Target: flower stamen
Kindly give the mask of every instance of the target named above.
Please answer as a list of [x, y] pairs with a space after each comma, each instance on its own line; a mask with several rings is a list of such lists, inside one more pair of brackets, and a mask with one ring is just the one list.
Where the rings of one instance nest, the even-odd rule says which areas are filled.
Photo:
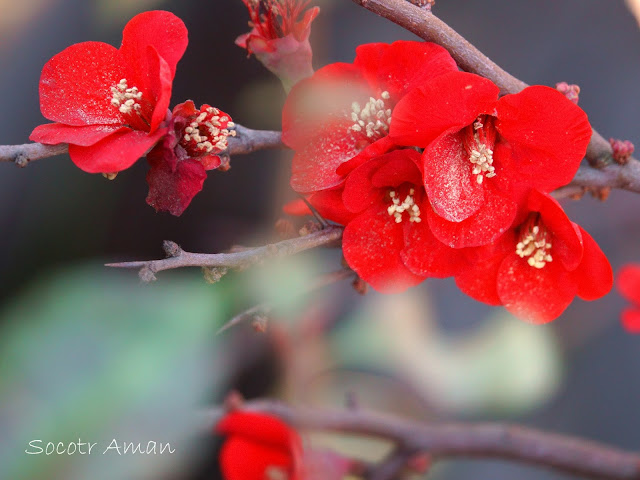
[[553, 260], [550, 252], [552, 245], [547, 239], [547, 232], [545, 228], [539, 226], [535, 219], [524, 226], [521, 233], [520, 240], [516, 246], [516, 254], [521, 258], [527, 258], [527, 263], [532, 267], [540, 269]]
[[387, 135], [389, 131], [392, 110], [385, 105], [385, 100], [390, 100], [390, 95], [388, 91], [384, 91], [378, 99], [371, 97], [367, 103], [362, 108], [358, 102], [352, 102], [352, 109], [351, 118], [354, 123], [349, 129], [355, 132], [364, 132], [369, 139], [376, 140]]
[[402, 215], [406, 211], [409, 215], [409, 222], [421, 223], [420, 212], [420, 208], [415, 202], [414, 197], [415, 191], [412, 187], [402, 203], [395, 190], [388, 192], [393, 204], [388, 207], [387, 211], [389, 215], [394, 217], [396, 223], [401, 223], [403, 218]]
[[232, 136], [236, 136], [236, 131], [232, 129], [236, 126], [229, 117], [223, 114], [219, 109], [212, 107], [202, 108], [197, 117], [185, 128], [182, 140], [186, 147], [198, 154], [220, 153], [228, 148], [228, 137]]
[[116, 86], [111, 87], [112, 98], [111, 103], [113, 106], [118, 108], [121, 113], [128, 114], [134, 111], [140, 115], [141, 105], [139, 102], [142, 97], [142, 92], [139, 91], [137, 87], [128, 87], [128, 83], [126, 79], [122, 78]]

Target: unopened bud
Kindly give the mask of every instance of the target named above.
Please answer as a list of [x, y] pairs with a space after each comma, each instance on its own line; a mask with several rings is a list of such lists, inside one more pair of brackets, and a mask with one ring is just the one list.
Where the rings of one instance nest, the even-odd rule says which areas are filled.
[[266, 332], [268, 328], [268, 317], [264, 315], [256, 315], [253, 319], [251, 323], [252, 328], [258, 333], [266, 333]]
[[148, 267], [145, 267], [141, 268], [138, 274], [141, 281], [145, 283], [149, 283], [157, 280], [157, 279], [154, 272]]
[[181, 255], [182, 251], [182, 250], [178, 244], [172, 241], [166, 240], [163, 243], [163, 248], [167, 257], [176, 257]]
[[365, 295], [368, 291], [368, 284], [363, 280], [359, 277], [355, 279], [354, 279], [352, 283], [352, 285], [354, 289], [357, 293], [361, 295]]
[[113, 172], [109, 173], [102, 173], [102, 176], [108, 180], [113, 180], [117, 177], [118, 173], [116, 172]]
[[633, 143], [628, 140], [622, 140], [611, 138], [610, 137], [609, 142], [613, 151], [613, 158], [615, 162], [621, 165], [627, 164], [631, 156], [634, 152], [635, 148]]
[[567, 99], [568, 99], [577, 105], [579, 100], [580, 87], [575, 84], [569, 84], [566, 82], [560, 82], [556, 84], [556, 89], [561, 93], [565, 95]]

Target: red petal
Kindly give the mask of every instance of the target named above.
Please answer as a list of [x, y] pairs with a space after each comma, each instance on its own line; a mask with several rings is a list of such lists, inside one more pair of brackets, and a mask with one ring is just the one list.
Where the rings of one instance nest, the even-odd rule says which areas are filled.
[[356, 215], [345, 208], [343, 201], [342, 189], [333, 189], [331, 190], [326, 190], [313, 194], [310, 199], [310, 202], [316, 209], [321, 216], [326, 219], [340, 224], [345, 225], [351, 221]]
[[175, 75], [176, 65], [185, 52], [188, 42], [188, 32], [183, 22], [175, 15], [166, 11], [148, 11], [137, 15], [128, 22], [123, 31], [123, 38], [120, 50], [131, 65], [135, 65], [142, 59], [146, 58], [148, 45], [154, 47], [160, 57], [167, 63], [172, 80]]
[[148, 159], [151, 167], [147, 174], [146, 179], [149, 186], [149, 191], [146, 202], [158, 211], [166, 211], [175, 216], [180, 216], [189, 205], [194, 196], [201, 191], [207, 175], [203, 166], [200, 162], [193, 160], [184, 160], [176, 162], [176, 168], [172, 169], [172, 162], [164, 160], [163, 156], [170, 152], [160, 147], [157, 147], [148, 154]]
[[498, 295], [507, 310], [522, 319], [537, 324], [547, 323], [557, 318], [570, 304], [577, 292], [576, 283], [560, 262], [550, 262], [540, 269], [531, 267], [526, 260], [513, 253], [505, 258], [498, 271], [497, 286]]
[[152, 134], [139, 131], [130, 131], [116, 133], [91, 146], [86, 147], [69, 145], [69, 153], [72, 160], [79, 168], [88, 173], [107, 173], [118, 172], [128, 168], [132, 165], [141, 157], [166, 133], [166, 129], [160, 129]]
[[384, 137], [367, 146], [354, 157], [338, 166], [336, 172], [339, 176], [344, 177], [348, 175], [352, 171], [372, 158], [388, 153], [392, 149], [396, 147], [395, 143], [391, 140], [389, 136], [384, 136]]
[[640, 311], [636, 309], [630, 308], [623, 311], [621, 317], [622, 324], [625, 329], [628, 333], [635, 334], [640, 333]]
[[425, 277], [412, 274], [405, 266], [400, 256], [401, 251], [404, 247], [404, 236], [402, 224], [395, 223], [384, 208], [373, 206], [355, 218], [346, 226], [343, 236], [343, 252], [345, 259], [351, 268], [357, 272], [359, 276], [377, 290], [386, 293], [400, 292], [421, 282]]
[[[434, 236], [425, 220], [419, 223], [405, 222], [405, 247], [400, 256], [407, 268], [417, 275], [428, 277], [444, 278], [457, 274], [469, 266], [462, 250], [449, 248]], [[427, 201], [421, 205], [421, 209], [429, 208]]]
[[587, 116], [583, 110], [554, 89], [543, 86], [531, 86], [517, 94], [504, 96], [497, 103], [497, 118], [496, 127], [500, 134], [510, 147], [510, 155], [502, 155], [497, 161], [496, 170], [509, 170], [509, 174], [527, 178], [531, 186], [547, 192], [569, 183], [573, 178], [586, 151], [592, 132]]
[[112, 94], [110, 88], [116, 85], [121, 79], [126, 77], [127, 68], [121, 53], [111, 45], [99, 42], [86, 42], [70, 46], [49, 60], [43, 68], [40, 83], [40, 102], [42, 114], [49, 120], [69, 125], [80, 126], [95, 124], [124, 124], [122, 114], [111, 103]]
[[529, 194], [528, 205], [529, 210], [540, 212], [545, 227], [553, 234], [552, 245], [552, 253], [554, 258], [561, 260], [565, 268], [570, 271], [576, 269], [583, 257], [583, 240], [578, 226], [570, 220], [558, 202], [550, 196], [534, 190]]
[[290, 427], [280, 419], [263, 413], [239, 411], [235, 411], [226, 415], [216, 426], [216, 432], [223, 435], [234, 436], [240, 436], [257, 443], [284, 450], [293, 453], [301, 453], [301, 441], [296, 431]]
[[375, 158], [365, 163], [350, 173], [345, 182], [343, 197], [344, 204], [351, 212], [359, 212], [367, 208], [384, 196], [386, 192], [381, 191], [381, 187], [394, 187], [406, 182], [410, 182], [419, 185], [421, 181], [419, 170], [415, 164], [419, 157], [418, 152], [406, 150], [397, 150]]
[[352, 158], [372, 142], [363, 134], [354, 132], [350, 128], [353, 124], [351, 117], [352, 103], [356, 101], [364, 104], [372, 93], [357, 69], [351, 64], [333, 64], [319, 70], [311, 77], [296, 84], [288, 97], [283, 110], [283, 142], [295, 150], [296, 154], [293, 161], [291, 185], [298, 192], [311, 192], [333, 187], [342, 182], [343, 178], [336, 174], [336, 168], [346, 161]]
[[595, 300], [605, 295], [611, 290], [613, 283], [613, 274], [611, 266], [608, 260], [596, 242], [585, 230], [578, 226], [581, 234], [584, 247], [584, 253], [581, 261], [577, 269], [572, 272], [578, 287], [577, 295], [584, 300]]
[[424, 166], [424, 181], [427, 194], [436, 213], [451, 222], [459, 222], [468, 218], [480, 209], [485, 201], [484, 185], [478, 184], [475, 175], [472, 175], [472, 165], [463, 144], [463, 132], [445, 134], [429, 145], [423, 154]]
[[492, 305], [501, 305], [502, 303], [497, 291], [497, 282], [498, 272], [506, 256], [510, 255], [514, 251], [515, 239], [514, 232], [510, 229], [494, 244], [488, 245], [483, 247], [466, 250], [471, 267], [463, 270], [456, 275], [456, 283], [461, 291], [478, 301]]
[[129, 128], [118, 125], [91, 125], [79, 127], [57, 123], [41, 125], [35, 128], [31, 134], [29, 139], [35, 142], [52, 145], [63, 143], [67, 143], [82, 146], [90, 146], [107, 137], [119, 131], [129, 131]]
[[344, 178], [336, 174], [336, 168], [344, 162], [358, 154], [362, 148], [355, 137], [347, 132], [352, 122], [346, 119], [335, 121], [331, 124], [326, 124], [324, 130], [317, 136], [308, 142], [304, 147], [297, 149], [292, 164], [292, 174], [290, 182], [292, 188], [296, 191], [301, 193], [318, 191], [331, 188], [343, 182]]
[[410, 183], [417, 186], [422, 186], [422, 175], [418, 167], [421, 157], [420, 153], [412, 149], [403, 149], [394, 151], [380, 157], [383, 161], [382, 165], [379, 167], [371, 178], [372, 186], [377, 188], [390, 187], [397, 187], [404, 183]]
[[429, 80], [439, 75], [457, 71], [457, 65], [447, 50], [434, 43], [410, 41], [397, 41], [389, 45], [376, 43], [364, 45], [357, 48], [354, 64], [360, 67], [373, 88], [382, 91], [387, 90], [393, 99], [399, 99], [413, 88], [424, 85]]
[[170, 101], [172, 89], [172, 74], [169, 66], [165, 60], [160, 56], [153, 46], [149, 46], [146, 51], [148, 69], [147, 73], [149, 80], [148, 84], [152, 93], [154, 107], [151, 120], [150, 131], [153, 132], [158, 128], [161, 122], [166, 119]]
[[234, 436], [225, 441], [219, 455], [220, 467], [225, 480], [264, 480], [269, 478], [268, 473], [269, 468], [279, 468], [283, 470], [287, 478], [300, 478], [288, 476], [293, 468], [291, 455], [287, 451], [259, 443], [255, 443], [247, 438]]
[[424, 147], [446, 132], [455, 132], [473, 123], [480, 114], [493, 113], [499, 91], [498, 87], [489, 80], [473, 74], [458, 72], [452, 72], [437, 77], [420, 87], [410, 91], [394, 108], [390, 128], [390, 136], [401, 145]]
[[626, 264], [618, 273], [616, 282], [619, 293], [626, 299], [640, 305], [640, 265], [634, 264]]
[[475, 247], [485, 245], [494, 241], [511, 226], [517, 213], [517, 205], [494, 191], [488, 188], [485, 193], [486, 200], [479, 210], [466, 219], [460, 222], [451, 222], [438, 215], [431, 209], [427, 210], [427, 220], [436, 238], [445, 244], [453, 248]]

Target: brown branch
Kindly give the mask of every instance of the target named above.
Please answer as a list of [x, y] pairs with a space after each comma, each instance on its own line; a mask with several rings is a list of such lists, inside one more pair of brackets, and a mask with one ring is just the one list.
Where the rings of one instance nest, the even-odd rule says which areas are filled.
[[187, 267], [243, 269], [269, 258], [293, 255], [302, 251], [333, 243], [341, 238], [343, 229], [339, 227], [332, 226], [308, 235], [258, 247], [245, 249], [230, 253], [205, 254], [187, 252], [173, 244], [173, 248], [168, 258], [158, 260], [125, 262], [108, 264], [106, 266], [111, 267], [140, 269], [140, 275], [143, 280], [153, 280], [155, 273], [165, 270]]
[[[461, 68], [466, 71], [478, 74], [492, 80], [500, 89], [502, 94], [510, 94], [517, 93], [529, 85], [510, 74], [496, 64], [444, 22], [432, 14], [430, 10], [418, 7], [405, 0], [351, 0], [378, 15], [388, 19], [425, 40], [439, 44], [448, 50]], [[612, 150], [609, 142], [593, 129], [591, 141], [587, 149], [586, 158], [591, 166], [598, 168], [611, 163], [612, 157]], [[632, 163], [637, 162], [632, 159]]]
[[[229, 137], [229, 146], [225, 154], [232, 155], [236, 155], [247, 154], [258, 150], [280, 148], [286, 148], [281, 139], [281, 132], [275, 131], [271, 131], [253, 130], [236, 124], [237, 137]], [[38, 143], [31, 143], [29, 144], [0, 146], [0, 162], [13, 162], [20, 167], [24, 167], [33, 161], [63, 154], [68, 152], [68, 144], [46, 145]]]
[[[323, 410], [307, 408], [293, 408], [280, 403], [268, 401], [252, 401], [245, 404], [243, 408], [272, 414], [299, 428], [372, 436], [398, 443], [409, 451], [424, 451], [437, 458], [469, 457], [507, 460], [542, 467], [589, 478], [615, 480], [640, 480], [640, 455], [598, 443], [524, 427], [499, 423], [426, 423], [360, 410], [353, 411]], [[211, 428], [224, 413], [221, 409], [209, 413], [207, 428]]]

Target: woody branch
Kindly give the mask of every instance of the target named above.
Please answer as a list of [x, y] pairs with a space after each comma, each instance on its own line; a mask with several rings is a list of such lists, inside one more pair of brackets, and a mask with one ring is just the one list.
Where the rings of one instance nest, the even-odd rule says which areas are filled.
[[324, 229], [303, 236], [253, 248], [248, 248], [229, 253], [208, 254], [187, 252], [183, 250], [173, 242], [165, 242], [165, 250], [167, 258], [158, 260], [125, 262], [106, 264], [111, 267], [140, 269], [140, 275], [143, 280], [154, 280], [154, 274], [160, 271], [186, 267], [194, 267], [239, 269], [248, 267], [266, 259], [276, 257], [289, 256], [310, 249], [334, 243], [341, 239], [343, 230], [340, 226], [330, 226]]
[[[224, 153], [228, 155], [234, 155], [247, 154], [259, 150], [280, 148], [284, 148], [281, 138], [281, 132], [275, 131], [255, 130], [244, 127], [241, 125], [236, 125], [237, 136], [228, 138], [228, 148]], [[51, 145], [46, 145], [38, 143], [28, 143], [30, 144], [12, 145], [0, 145], [0, 162], [12, 162], [21, 167], [27, 166], [30, 162], [67, 153], [68, 149], [67, 144]]]
[[[640, 455], [582, 439], [501, 423], [424, 423], [357, 409], [345, 411], [290, 407], [282, 403], [262, 400], [246, 402], [242, 408], [274, 415], [297, 428], [370, 436], [388, 440], [402, 446], [402, 452], [426, 452], [436, 459], [468, 457], [502, 459], [551, 469], [561, 472], [596, 479], [621, 480], [640, 480]], [[209, 428], [226, 413], [221, 409], [210, 412], [208, 420]], [[398, 471], [397, 466], [391, 470]]]

